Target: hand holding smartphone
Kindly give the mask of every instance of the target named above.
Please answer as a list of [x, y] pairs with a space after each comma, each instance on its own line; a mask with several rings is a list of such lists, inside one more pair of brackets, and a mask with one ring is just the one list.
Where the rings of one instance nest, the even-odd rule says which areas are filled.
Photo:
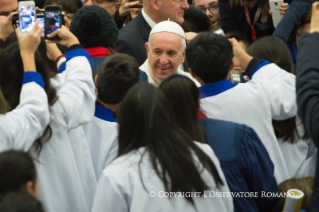
[[57, 6], [46, 6], [45, 9], [44, 16], [45, 28], [44, 26], [45, 32], [45, 38], [49, 40], [57, 40], [61, 39], [57, 36], [53, 37], [48, 37], [48, 35], [49, 35], [58, 29], [61, 28], [62, 22], [62, 10], [61, 6], [55, 5]]
[[269, 3], [270, 9], [272, 13], [272, 16], [274, 28], [276, 28], [278, 24], [281, 20], [283, 16], [283, 15], [280, 14], [280, 9], [279, 11], [280, 6], [284, 3], [283, 0], [270, 0]]

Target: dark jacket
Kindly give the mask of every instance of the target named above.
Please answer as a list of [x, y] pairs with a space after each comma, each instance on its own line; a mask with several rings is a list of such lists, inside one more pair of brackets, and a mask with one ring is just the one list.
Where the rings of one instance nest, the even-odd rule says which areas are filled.
[[142, 12], [140, 12], [137, 16], [124, 27], [119, 31], [119, 35], [117, 40], [115, 43], [116, 52], [125, 53], [135, 58], [138, 62], [139, 66], [143, 64], [147, 58], [147, 52], [145, 48], [145, 44], [148, 40], [151, 29], [151, 28], [143, 17]]
[[[219, 0], [219, 11], [220, 17], [221, 27], [225, 33], [232, 30], [239, 30], [243, 32], [247, 37], [251, 39], [251, 26], [248, 24], [245, 13], [245, 8], [239, 5], [231, 8], [229, 4], [229, 0]], [[272, 17], [269, 15], [264, 19], [261, 14], [258, 19], [254, 25], [256, 32], [256, 37], [259, 38], [263, 36], [272, 35], [275, 29], [273, 25]], [[258, 2], [249, 10], [251, 23], [253, 24], [258, 6]], [[287, 3], [292, 2], [290, 0], [286, 1]]]
[[[296, 75], [297, 105], [302, 118], [305, 129], [308, 134], [311, 138], [315, 144], [318, 149], [319, 147], [319, 97], [319, 53], [318, 49], [319, 43], [319, 33], [308, 34], [302, 35], [299, 41], [299, 51], [297, 60]], [[319, 211], [319, 162], [319, 153], [316, 167], [316, 171], [312, 197], [308, 212], [315, 212]]]

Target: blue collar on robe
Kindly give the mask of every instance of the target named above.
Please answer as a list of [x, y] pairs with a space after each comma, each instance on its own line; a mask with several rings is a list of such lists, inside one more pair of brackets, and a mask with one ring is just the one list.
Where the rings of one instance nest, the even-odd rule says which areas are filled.
[[238, 84], [236, 83], [232, 83], [232, 81], [228, 79], [224, 79], [226, 80], [217, 81], [219, 82], [212, 83], [199, 87], [200, 93], [200, 98], [204, 98], [220, 94], [221, 93], [236, 86]]
[[97, 103], [96, 102], [95, 112], [94, 116], [100, 119], [111, 122], [117, 122], [117, 121], [114, 117], [114, 112], [111, 110]]

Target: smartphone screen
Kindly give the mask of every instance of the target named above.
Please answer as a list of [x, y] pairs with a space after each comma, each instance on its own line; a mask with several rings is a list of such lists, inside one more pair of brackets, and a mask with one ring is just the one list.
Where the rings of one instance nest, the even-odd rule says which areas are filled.
[[45, 29], [46, 35], [50, 34], [60, 28], [61, 28], [61, 7], [59, 6], [53, 6], [49, 7], [46, 7], [45, 10]]
[[35, 23], [35, 6], [33, 5], [19, 5], [19, 15], [21, 30], [21, 32], [25, 33], [26, 32], [30, 32], [32, 29]]
[[[45, 20], [44, 15], [36, 15], [36, 20], [39, 20], [39, 24], [38, 26], [42, 28], [43, 30], [45, 25], [45, 24], [44, 20], [44, 18]], [[19, 20], [15, 20], [15, 27], [18, 28], [20, 27], [20, 22]], [[44, 32], [41, 33], [44, 35]]]

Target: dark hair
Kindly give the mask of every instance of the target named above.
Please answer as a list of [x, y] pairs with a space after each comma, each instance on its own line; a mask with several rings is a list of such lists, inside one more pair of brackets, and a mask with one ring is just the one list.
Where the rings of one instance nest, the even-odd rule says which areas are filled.
[[[290, 189], [297, 189], [301, 190], [304, 194], [303, 200], [302, 202], [301, 209], [308, 211], [313, 191], [314, 181], [314, 177], [303, 177], [299, 178], [292, 178], [284, 181], [279, 184], [279, 188], [280, 192], [285, 193]], [[286, 198], [282, 197], [280, 199], [282, 205], [284, 205], [285, 199]]]
[[26, 193], [13, 192], [6, 195], [6, 196], [0, 204], [0, 211], [3, 212], [44, 212], [44, 210], [42, 204], [36, 199], [30, 195]]
[[[258, 6], [262, 9], [261, 16], [261, 17], [265, 16], [269, 16], [269, 12], [270, 8], [269, 4], [269, 0], [258, 0], [257, 2]], [[243, 7], [245, 6], [249, 6], [249, 4], [250, 0], [230, 0], [229, 3], [230, 7], [232, 8], [234, 6], [239, 6]]]
[[235, 38], [238, 42], [242, 42], [247, 46], [245, 47], [249, 47], [251, 44], [251, 38], [248, 38], [242, 31], [236, 30], [230, 30], [232, 31], [228, 31], [225, 35], [226, 38]]
[[[20, 53], [20, 48], [18, 42], [13, 42], [4, 48], [0, 53], [0, 86], [4, 96], [11, 110], [15, 109], [18, 106], [20, 98], [20, 94], [22, 86], [23, 76], [24, 72], [22, 59]], [[40, 52], [46, 50], [40, 50], [40, 46], [35, 53], [35, 57], [36, 71], [42, 76], [44, 83], [44, 89], [48, 97], [48, 101], [50, 106], [54, 104], [58, 98], [56, 93], [56, 89], [51, 86], [50, 79], [50, 75], [53, 75], [53, 72], [48, 69], [47, 65], [46, 60], [44, 60]], [[46, 129], [41, 138], [36, 140], [36, 150], [39, 155], [42, 148], [42, 143], [47, 140], [51, 137], [52, 133], [51, 127], [48, 125]]]
[[44, 6], [51, 5], [61, 5], [63, 11], [74, 14], [79, 9], [83, 6], [83, 4], [81, 0], [46, 0], [44, 4]]
[[159, 89], [163, 92], [167, 99], [170, 105], [173, 110], [173, 113], [177, 123], [193, 140], [204, 143], [208, 143], [207, 137], [205, 133], [200, 126], [197, 117], [197, 112], [199, 109], [199, 91], [197, 87], [194, 82], [187, 77], [180, 75], [175, 74], [167, 78], [160, 84]]
[[[179, 191], [184, 192], [191, 191], [202, 192], [209, 188], [200, 176], [200, 172], [196, 166], [192, 155], [195, 154], [202, 165], [212, 174], [217, 186], [223, 183], [214, 164], [208, 155], [201, 150], [195, 143], [174, 121], [170, 107], [164, 95], [157, 88], [150, 84], [146, 83], [138, 83], [129, 90], [122, 103], [118, 113], [119, 131], [119, 147], [118, 156], [124, 155], [141, 147], [146, 147], [150, 157], [150, 161], [156, 173], [162, 181], [166, 191], [170, 191], [175, 192]], [[188, 201], [194, 204], [192, 197], [187, 197]], [[141, 170], [139, 170], [142, 183], [146, 191], [141, 174]], [[146, 152], [141, 156], [143, 157]]]
[[185, 10], [184, 19], [184, 23], [180, 25], [184, 30], [186, 32], [201, 32], [210, 31], [211, 27], [212, 29], [212, 24], [208, 16], [200, 10], [197, 8], [191, 5], [189, 5], [189, 9], [187, 10]]
[[1, 89], [0, 90], [0, 115], [3, 114], [5, 114], [9, 109], [8, 105], [6, 101], [3, 96]]
[[311, 20], [312, 12], [312, 8], [310, 5], [310, 7], [306, 12], [301, 18], [301, 21], [299, 27], [301, 27], [307, 24], [310, 24]]
[[[261, 59], [265, 59], [272, 63], [274, 63], [283, 69], [290, 73], [293, 73], [293, 66], [291, 60], [291, 56], [287, 47], [285, 43], [280, 39], [274, 36], [266, 36], [257, 40], [248, 47], [247, 52], [250, 55]], [[300, 135], [297, 128], [296, 123], [296, 116], [288, 119], [280, 121], [274, 120], [272, 122], [275, 134], [277, 138], [282, 138], [284, 142], [286, 141], [292, 144], [295, 143], [297, 138], [302, 139], [307, 139], [307, 135]]]
[[35, 185], [36, 179], [36, 169], [33, 161], [31, 157], [26, 153], [22, 151], [11, 150], [0, 153], [0, 199], [10, 192], [15, 191], [20, 191], [21, 187], [31, 180]]
[[139, 79], [139, 67], [137, 62], [134, 58], [130, 56], [125, 54], [117, 53], [106, 58], [98, 68], [98, 80], [97, 84], [98, 98], [103, 102], [109, 104], [116, 104], [121, 102], [127, 92], [134, 84], [138, 83]]
[[268, 62], [274, 63], [282, 69], [283, 69], [290, 73], [293, 73], [293, 66], [291, 56], [289, 51], [286, 45], [280, 38], [273, 36], [265, 36], [261, 38], [252, 43], [247, 49], [247, 53], [252, 56], [260, 59], [264, 59], [270, 61]]
[[198, 34], [189, 44], [186, 49], [186, 59], [190, 68], [200, 79], [206, 83], [211, 83], [222, 80], [226, 79], [232, 62], [233, 54], [231, 43], [228, 40], [228, 39], [220, 35], [215, 34], [211, 32], [204, 32]]

